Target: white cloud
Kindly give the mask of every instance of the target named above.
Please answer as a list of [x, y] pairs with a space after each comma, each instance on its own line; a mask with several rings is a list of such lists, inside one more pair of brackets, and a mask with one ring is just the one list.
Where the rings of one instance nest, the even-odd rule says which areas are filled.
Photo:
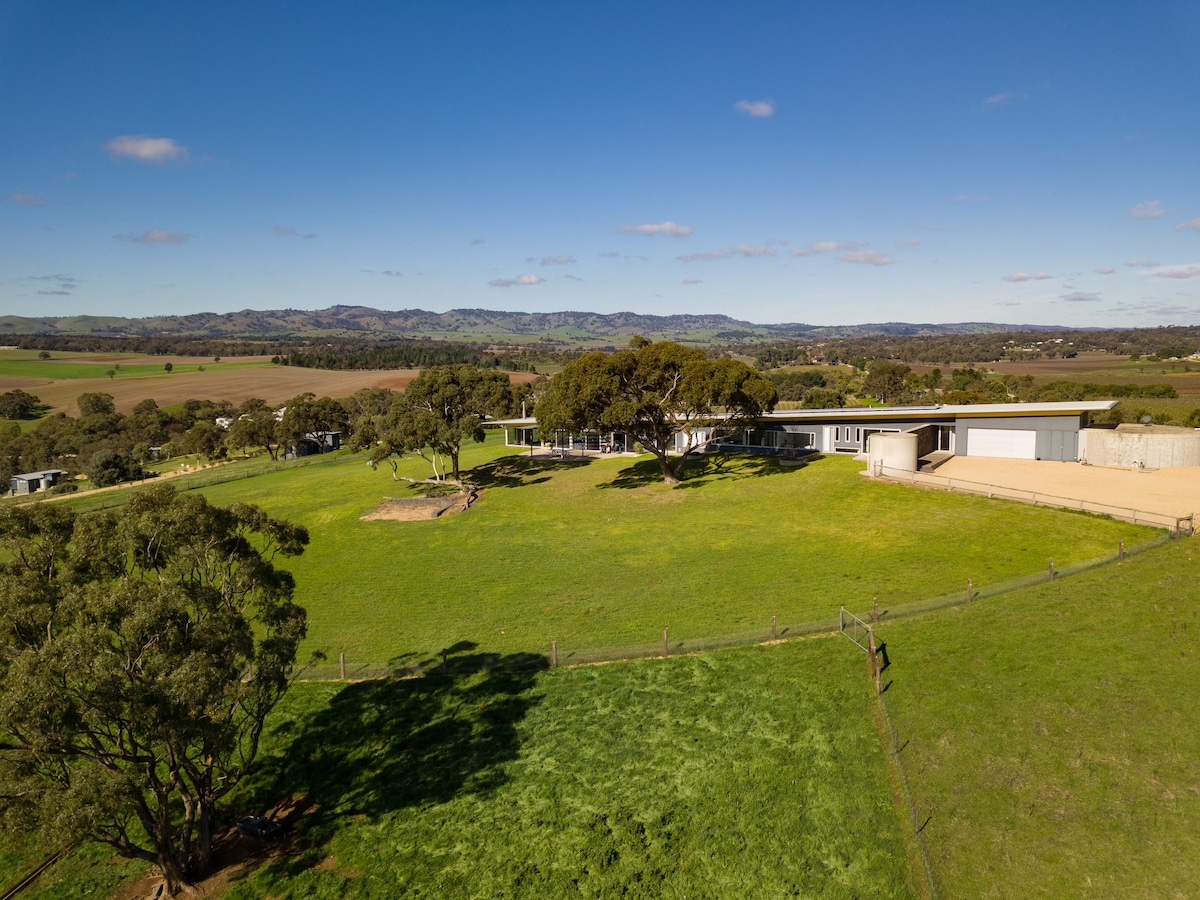
[[1160, 264], [1156, 263], [1158, 262], [1146, 260], [1129, 260], [1124, 263], [1128, 267], [1154, 267]]
[[1200, 265], [1196, 264], [1185, 265], [1165, 267], [1152, 273], [1156, 277], [1175, 279], [1187, 279], [1200, 277]]
[[1060, 299], [1067, 302], [1096, 302], [1100, 299], [1100, 295], [1095, 293], [1078, 292], [1075, 292], [1060, 296]]
[[1015, 283], [1025, 282], [1032, 280], [1043, 280], [1051, 278], [1052, 276], [1044, 272], [1033, 273], [1033, 274], [1022, 271], [1002, 276], [1003, 280]]
[[1131, 217], [1139, 219], [1149, 219], [1158, 218], [1165, 214], [1166, 210], [1158, 199], [1139, 203], [1130, 208], [1128, 212]]
[[188, 149], [169, 138], [157, 138], [146, 135], [118, 136], [101, 147], [115, 159], [128, 158], [143, 162], [161, 165], [177, 161], [186, 161], [189, 157]]
[[305, 240], [316, 238], [318, 234], [312, 233], [301, 234], [293, 227], [288, 227], [276, 225], [273, 229], [276, 235], [282, 237], [301, 237]]
[[810, 248], [806, 247], [797, 247], [799, 248], [794, 248], [789, 251], [789, 255], [800, 257], [808, 256], [812, 252]]
[[621, 233], [635, 233], [647, 235], [661, 234], [672, 237], [681, 238], [690, 236], [694, 232], [691, 227], [677, 224], [670, 221], [665, 221], [661, 223], [649, 223], [634, 225], [621, 225], [616, 230]]
[[30, 206], [40, 206], [44, 205], [44, 201], [34, 196], [18, 192], [10, 193], [10, 199], [20, 204]]
[[1200, 232], [1200, 218], [1196, 218], [1185, 222], [1182, 222], [1173, 227], [1177, 231], [1188, 229]]
[[151, 244], [180, 244], [190, 239], [193, 235], [181, 232], [173, 233], [160, 228], [152, 228], [141, 234], [124, 234], [114, 236], [118, 239], [133, 242]]
[[702, 283], [702, 280], [697, 278], [687, 278], [682, 281], [682, 284], [687, 285], [693, 285]]
[[716, 249], [698, 253], [689, 253], [681, 255], [676, 258], [686, 262], [701, 260], [711, 260], [724, 258], [729, 256], [729, 252], [721, 249]]
[[552, 257], [543, 257], [540, 263], [541, 266], [560, 265], [568, 265], [578, 262], [572, 255], [561, 255]]
[[739, 244], [734, 248], [736, 253], [746, 257], [776, 256], [774, 249], [768, 245], [752, 246], [743, 244]]
[[875, 266], [883, 266], [893, 264], [895, 260], [877, 251], [871, 250], [857, 250], [847, 252], [840, 257], [841, 261], [852, 263], [867, 264]]
[[817, 242], [811, 245], [811, 251], [816, 253], [833, 252], [845, 249], [849, 249], [849, 246], [837, 241], [827, 241], [823, 242]]
[[895, 246], [899, 248], [905, 248], [918, 246], [923, 242], [919, 239], [913, 238], [903, 238], [905, 239], [900, 239], [895, 242]]
[[734, 105], [735, 109], [752, 117], [759, 118], [768, 118], [773, 116], [775, 112], [775, 102], [770, 99], [754, 101], [743, 99]]
[[998, 107], [1014, 101], [1018, 101], [1028, 99], [1026, 94], [1005, 91], [994, 94], [986, 98], [982, 102], [983, 108], [990, 109]]
[[1105, 275], [1110, 275], [1114, 273], [1114, 268], [1110, 266], [1104, 266], [1096, 268], [1094, 271], [1098, 274]]
[[488, 282], [489, 286], [505, 288], [515, 286], [524, 286], [535, 285], [543, 282], [543, 279], [535, 275], [527, 273], [517, 275], [514, 279], [494, 279]]

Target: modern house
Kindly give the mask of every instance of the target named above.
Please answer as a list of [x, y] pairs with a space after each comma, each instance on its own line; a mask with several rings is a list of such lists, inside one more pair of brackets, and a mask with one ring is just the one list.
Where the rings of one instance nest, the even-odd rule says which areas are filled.
[[24, 495], [49, 489], [57, 484], [62, 477], [67, 474], [64, 470], [53, 469], [17, 475], [11, 478], [10, 485], [12, 495]]
[[[1022, 459], [1079, 460], [1081, 431], [1088, 427], [1091, 414], [1110, 411], [1118, 401], [1096, 401], [831, 409], [778, 410], [758, 418], [753, 425], [725, 435], [721, 429], [706, 449], [781, 454], [808, 452], [858, 454], [866, 452], [871, 434], [920, 431], [921, 455], [930, 453]], [[492, 421], [487, 424], [505, 428], [508, 446], [529, 446], [540, 442], [534, 417]], [[555, 437], [555, 447], [568, 439], [572, 448], [600, 450], [605, 443], [624, 447], [623, 436], [591, 434]], [[699, 433], [701, 441], [711, 437], [711, 428]], [[679, 434], [677, 448], [683, 451], [686, 438]]]

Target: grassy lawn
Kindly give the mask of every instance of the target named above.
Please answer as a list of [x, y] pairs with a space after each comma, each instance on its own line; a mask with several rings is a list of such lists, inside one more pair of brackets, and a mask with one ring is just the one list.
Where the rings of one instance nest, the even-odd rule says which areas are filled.
[[[663, 628], [676, 640], [766, 629], [775, 614], [781, 627], [835, 617], [840, 604], [867, 610], [874, 595], [887, 607], [960, 589], [970, 577], [977, 587], [1044, 569], [1050, 556], [1060, 565], [1112, 551], [1122, 538], [1131, 546], [1157, 532], [1081, 514], [869, 481], [858, 474], [863, 465], [845, 457], [820, 459], [803, 468], [785, 468], [768, 457], [720, 458], [675, 489], [660, 484], [653, 461], [616, 458], [586, 463], [554, 463], [512, 455], [494, 438], [465, 455], [475, 480], [489, 486], [470, 512], [420, 522], [360, 521], [386, 495], [406, 495], [409, 487], [392, 481], [386, 467], [373, 471], [361, 456], [342, 456], [311, 466], [203, 489], [214, 503], [248, 501], [309, 527], [313, 542], [304, 556], [286, 562], [297, 578], [299, 600], [310, 612], [309, 648], [345, 654], [350, 662], [385, 664], [407, 653], [427, 657], [464, 640], [504, 652], [546, 652], [557, 639], [562, 659], [581, 649], [660, 643]], [[424, 476], [426, 464], [418, 458], [406, 471]]]
[[1200, 652], [1193, 641], [1200, 630], [1200, 544], [1193, 538], [1060, 583], [880, 627], [893, 665], [884, 673], [907, 772], [921, 810], [932, 816], [924, 832], [946, 897], [1195, 897], [1200, 889], [1200, 738], [1192, 692], [1200, 678]]
[[297, 853], [269, 864], [229, 891], [228, 898], [426, 897], [533, 898], [566, 897], [915, 897], [899, 814], [893, 803], [861, 652], [842, 639], [821, 638], [770, 647], [747, 648], [699, 656], [512, 675], [497, 674], [362, 683], [346, 686], [304, 684], [294, 689], [276, 723], [260, 776], [240, 799], [246, 812], [267, 808], [282, 798], [304, 798], [313, 811], [293, 822]]

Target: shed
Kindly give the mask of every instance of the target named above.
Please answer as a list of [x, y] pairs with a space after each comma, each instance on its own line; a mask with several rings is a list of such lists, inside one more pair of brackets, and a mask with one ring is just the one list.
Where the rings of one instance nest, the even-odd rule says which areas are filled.
[[56, 485], [63, 476], [67, 474], [64, 470], [54, 469], [16, 475], [11, 478], [10, 485], [12, 495], [23, 495], [46, 490]]

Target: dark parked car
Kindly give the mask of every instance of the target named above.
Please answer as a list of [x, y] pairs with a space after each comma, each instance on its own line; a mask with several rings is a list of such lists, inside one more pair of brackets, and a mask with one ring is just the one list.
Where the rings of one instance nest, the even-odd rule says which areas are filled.
[[272, 841], [283, 837], [285, 832], [282, 826], [266, 817], [256, 816], [242, 819], [236, 824], [239, 832], [264, 841]]

